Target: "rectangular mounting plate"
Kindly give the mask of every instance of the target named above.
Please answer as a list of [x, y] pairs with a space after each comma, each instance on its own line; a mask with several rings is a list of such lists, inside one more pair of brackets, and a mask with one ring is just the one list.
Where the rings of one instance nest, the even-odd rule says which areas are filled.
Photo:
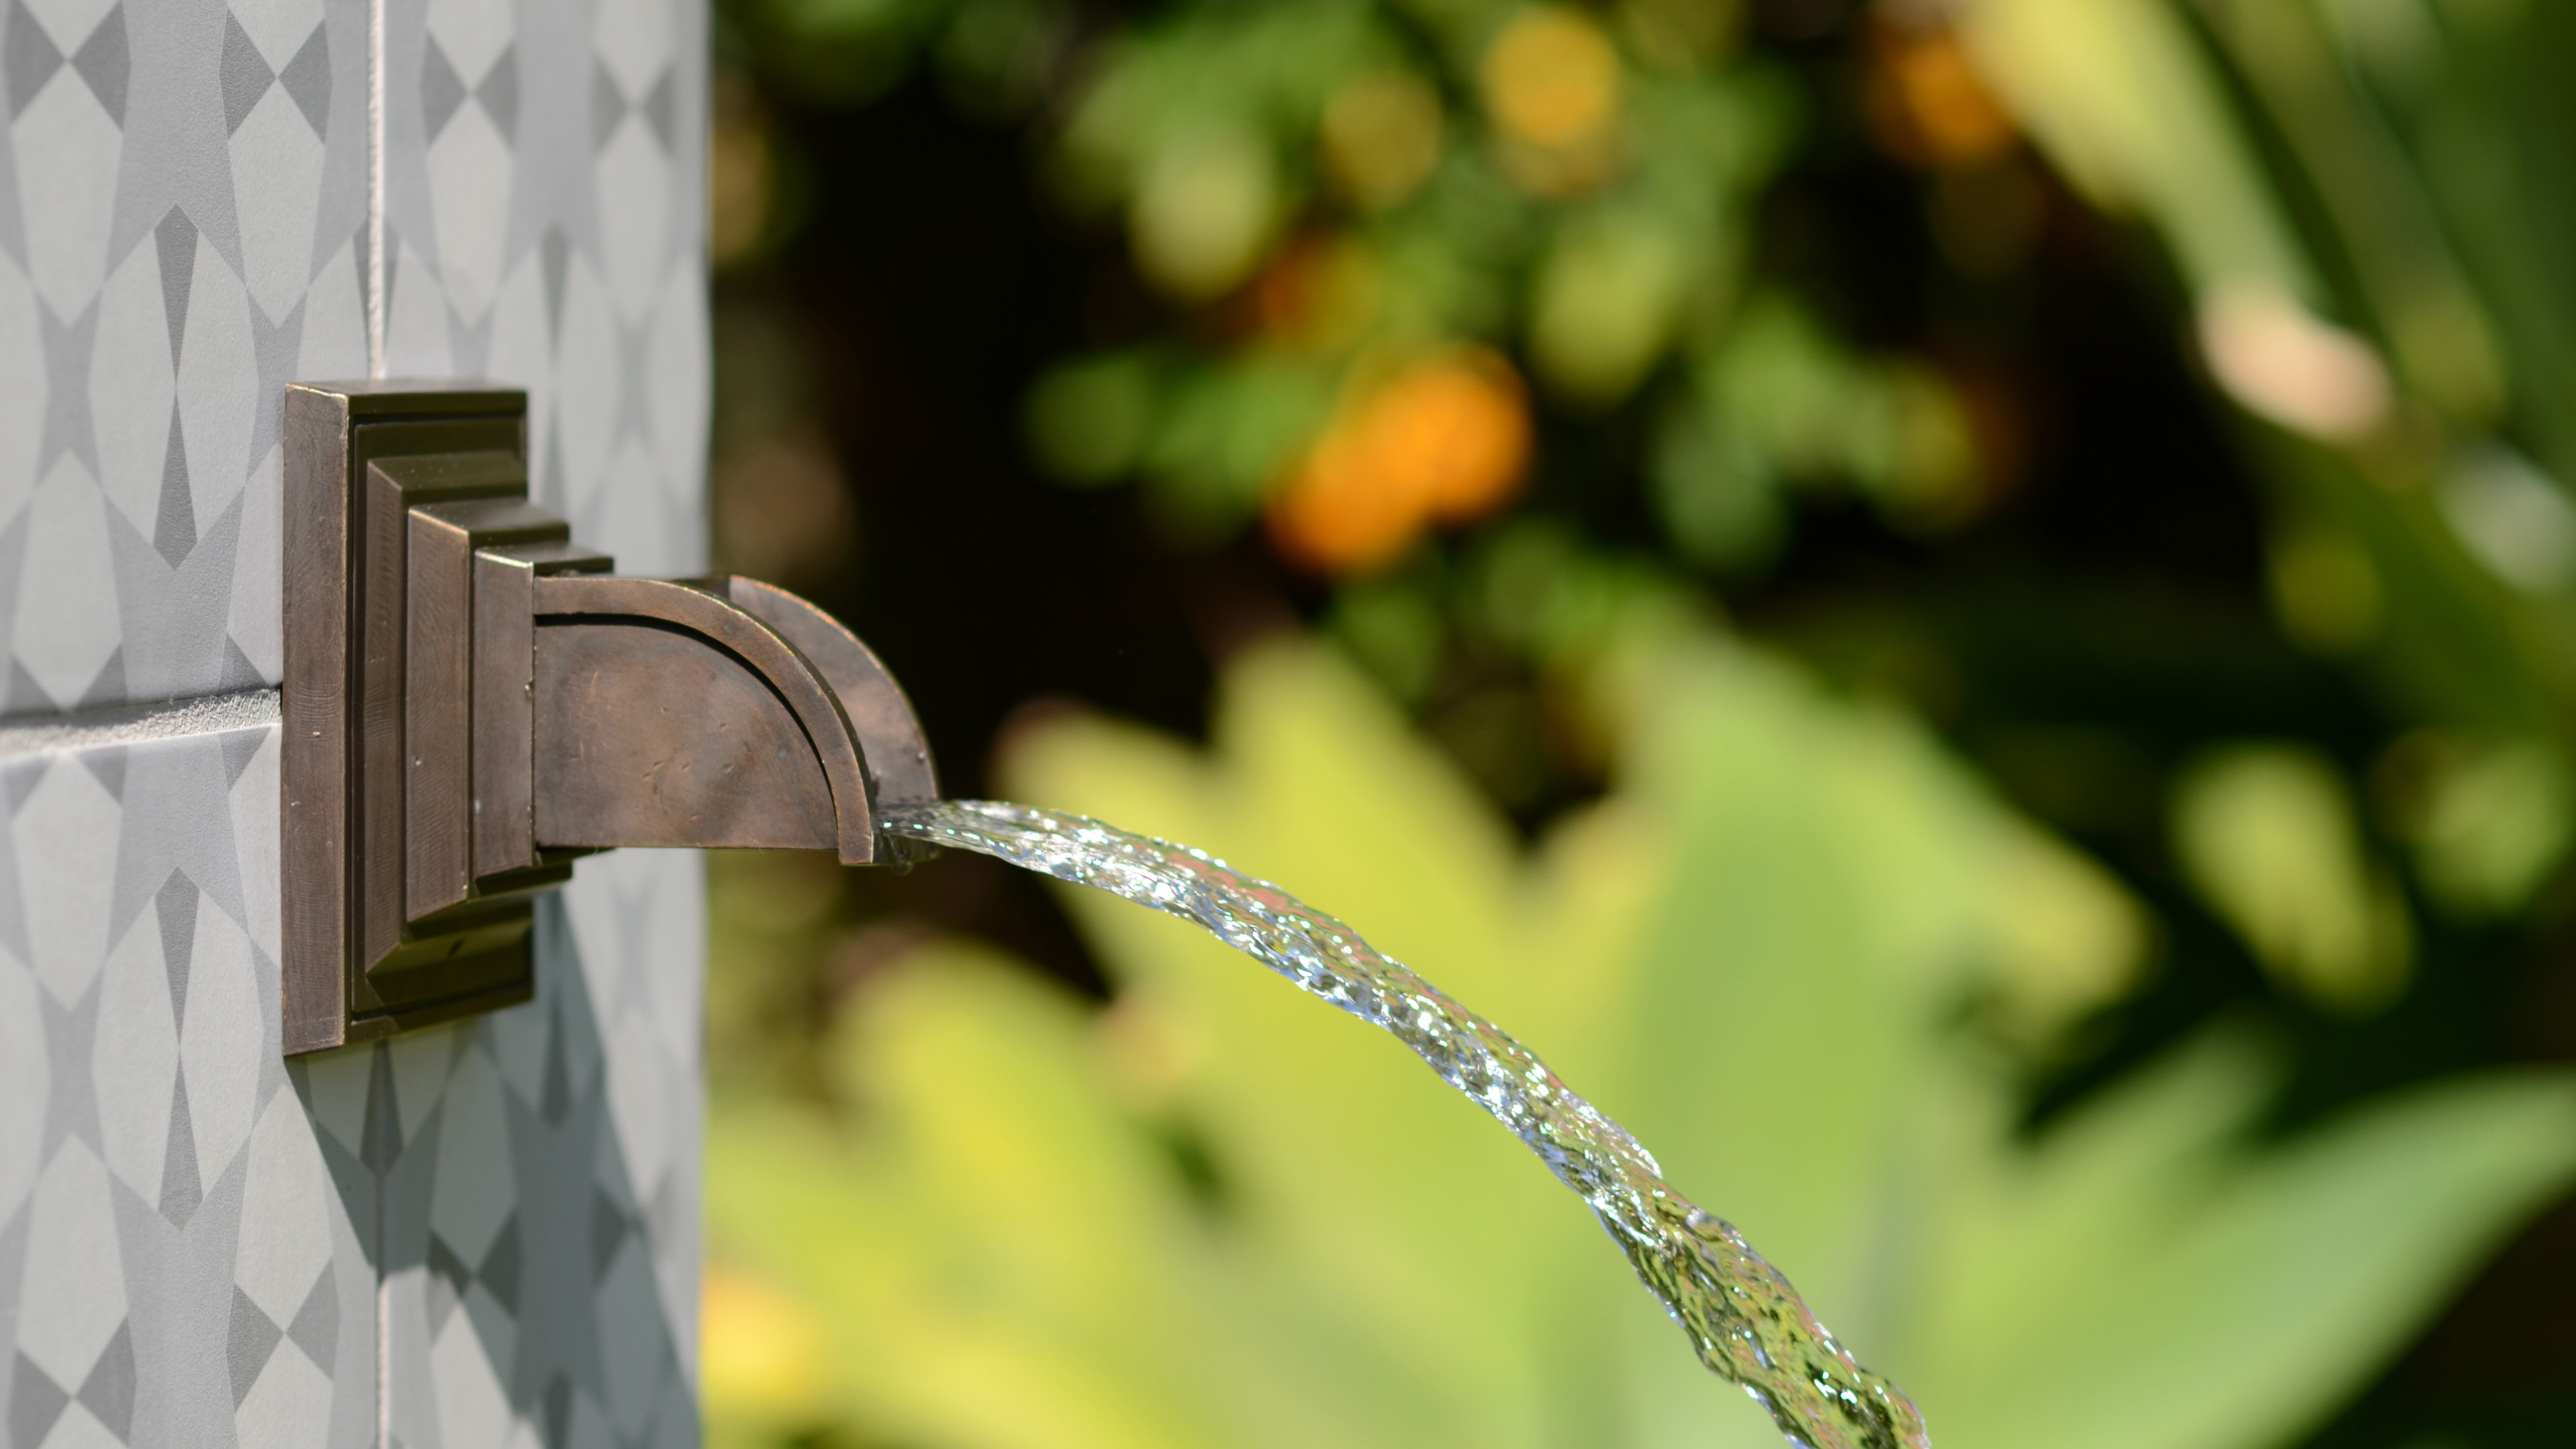
[[[284, 451], [282, 847], [283, 874], [282, 1048], [294, 1056], [524, 1002], [533, 994], [532, 896], [569, 878], [569, 863], [553, 859], [442, 897], [436, 909], [407, 910], [406, 897], [418, 897], [406, 810], [416, 771], [453, 773], [451, 740], [415, 735], [413, 713], [433, 701], [463, 724], [462, 692], [406, 688], [444, 677], [416, 639], [409, 579], [414, 511], [463, 501], [525, 499], [525, 393], [467, 383], [370, 382], [290, 385], [284, 400]], [[480, 459], [479, 467], [441, 468], [439, 459]]]

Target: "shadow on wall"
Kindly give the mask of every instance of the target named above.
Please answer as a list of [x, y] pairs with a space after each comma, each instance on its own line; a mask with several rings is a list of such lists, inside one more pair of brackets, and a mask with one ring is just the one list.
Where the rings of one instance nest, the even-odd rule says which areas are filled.
[[[620, 1444], [687, 1446], [696, 1443], [695, 1360], [695, 930], [674, 964], [656, 902], [695, 899], [695, 857], [674, 851], [585, 860], [570, 899], [539, 904], [539, 994], [534, 1002], [475, 1023], [413, 1034], [293, 1069], [343, 1210], [368, 1261], [380, 1265], [387, 1353], [386, 1428], [405, 1449]], [[689, 890], [671, 890], [674, 866], [690, 875]]]

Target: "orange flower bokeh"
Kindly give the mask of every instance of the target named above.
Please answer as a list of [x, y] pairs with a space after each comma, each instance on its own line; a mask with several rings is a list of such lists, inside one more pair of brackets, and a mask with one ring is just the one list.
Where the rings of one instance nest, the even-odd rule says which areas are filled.
[[1949, 165], [1980, 161], [2012, 148], [2019, 134], [2011, 115], [1986, 87], [1958, 36], [1947, 28], [1916, 29], [1884, 24], [1874, 31], [1867, 93], [1870, 114], [1882, 144], [1901, 159], [1920, 165]]
[[1527, 464], [1532, 436], [1525, 389], [1509, 364], [1488, 349], [1462, 348], [1425, 356], [1392, 372], [1339, 415], [1291, 469], [1268, 511], [1271, 536], [1286, 556], [1321, 571], [1346, 574], [1390, 562], [1431, 524], [1463, 522], [1489, 512], [1513, 494]]

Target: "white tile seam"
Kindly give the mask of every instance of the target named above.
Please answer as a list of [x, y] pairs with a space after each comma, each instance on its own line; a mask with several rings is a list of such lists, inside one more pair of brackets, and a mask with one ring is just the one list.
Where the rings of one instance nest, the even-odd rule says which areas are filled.
[[367, 363], [370, 379], [386, 377], [385, 359], [389, 303], [388, 248], [386, 208], [387, 174], [387, 0], [369, 0], [367, 46], [367, 112], [368, 126], [367, 235], [369, 284], [365, 312]]
[[[374, 1177], [375, 1287], [375, 1400], [378, 1436], [376, 1449], [396, 1449], [390, 1391], [391, 1372], [390, 1333], [392, 1310], [386, 1248], [389, 1237], [389, 1204], [386, 1191], [392, 1172], [392, 1162], [379, 1158]], [[369, 1113], [376, 1111], [375, 1092], [380, 1079], [389, 1086], [391, 1078], [387, 1060], [390, 1048], [380, 1040], [371, 1049], [373, 1059], [369, 1079]]]
[[[367, 34], [368, 183], [367, 208], [369, 291], [365, 315], [368, 374], [371, 379], [385, 378], [389, 302], [387, 199], [388, 43], [388, 0], [369, 0]], [[374, 1187], [375, 1287], [374, 1383], [377, 1449], [394, 1449], [390, 1344], [392, 1309], [385, 1253], [388, 1205], [385, 1199], [390, 1166], [380, 1162], [376, 1167]], [[380, 1071], [386, 1047], [379, 1042], [374, 1049]], [[371, 1109], [376, 1075], [371, 1071], [369, 1088]]]

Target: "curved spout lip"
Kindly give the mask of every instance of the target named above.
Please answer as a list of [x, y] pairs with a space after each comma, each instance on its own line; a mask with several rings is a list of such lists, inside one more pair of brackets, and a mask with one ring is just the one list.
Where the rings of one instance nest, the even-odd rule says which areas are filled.
[[734, 575], [706, 580], [703, 585], [761, 621], [806, 658], [840, 702], [857, 733], [877, 803], [936, 799], [940, 796], [935, 767], [916, 713], [905, 691], [871, 649], [836, 618], [806, 600], [762, 581]]
[[731, 654], [772, 690], [795, 716], [829, 785], [835, 817], [838, 853], [845, 864], [866, 864], [876, 860], [873, 795], [860, 732], [821, 672], [801, 651], [761, 621], [701, 583], [569, 573], [535, 579], [534, 610], [541, 624], [548, 618], [624, 618], [675, 627]]
[[[940, 793], [933, 759], [912, 703], [892, 673], [856, 635], [832, 615], [798, 596], [763, 581], [737, 576], [708, 579], [702, 584], [760, 620], [805, 657], [840, 702], [856, 730], [876, 804], [936, 800]], [[878, 831], [873, 858], [901, 870], [939, 853], [929, 842]]]

